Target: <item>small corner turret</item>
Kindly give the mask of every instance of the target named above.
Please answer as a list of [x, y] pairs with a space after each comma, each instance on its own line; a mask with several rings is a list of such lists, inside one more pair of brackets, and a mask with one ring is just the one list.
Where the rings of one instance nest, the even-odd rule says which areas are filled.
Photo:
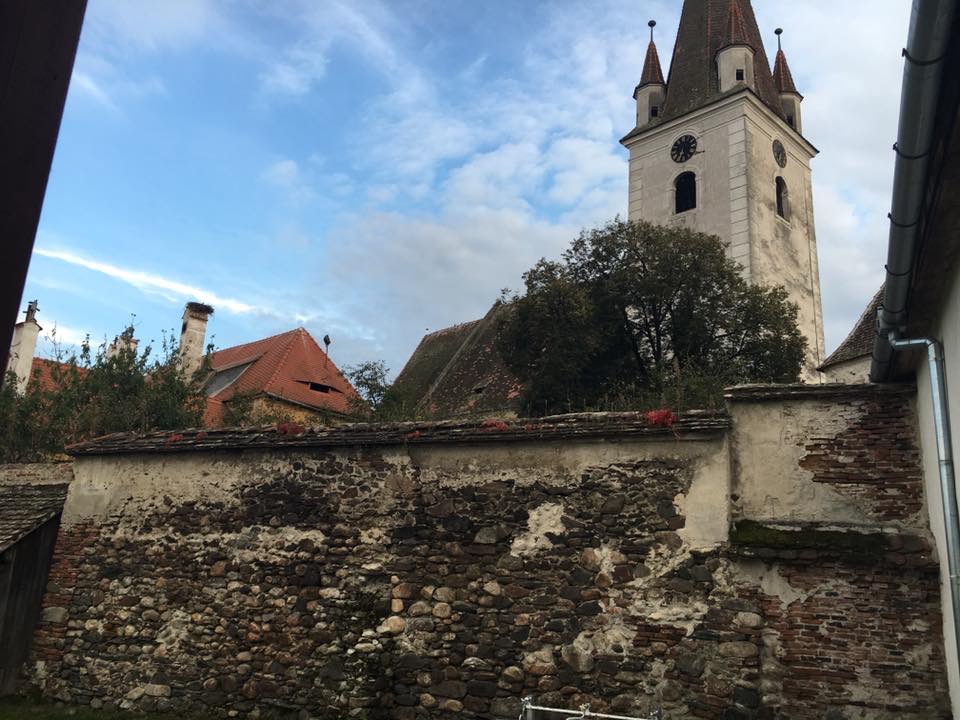
[[666, 87], [656, 46], [653, 37], [653, 32], [657, 22], [651, 19], [648, 23], [650, 30], [650, 39], [646, 54], [640, 82], [635, 89], [633, 96], [636, 100], [637, 114], [636, 118], [637, 127], [642, 127], [658, 117], [662, 108], [666, 93]]
[[773, 80], [779, 94], [784, 114], [789, 125], [802, 134], [801, 113], [801, 104], [803, 97], [797, 90], [783, 50], [781, 44], [781, 36], [783, 31], [780, 27], [775, 30], [777, 37], [778, 47], [773, 70]]
[[727, 25], [724, 43], [718, 51], [716, 58], [720, 93], [724, 93], [738, 86], [744, 86], [755, 89], [754, 66], [755, 49], [750, 43], [745, 21], [738, 0], [730, 0], [728, 11]]

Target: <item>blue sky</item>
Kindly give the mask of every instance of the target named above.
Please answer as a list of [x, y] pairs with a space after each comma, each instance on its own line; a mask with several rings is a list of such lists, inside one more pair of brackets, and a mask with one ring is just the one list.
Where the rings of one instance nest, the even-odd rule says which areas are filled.
[[[520, 287], [520, 274], [542, 256], [557, 256], [577, 232], [626, 211], [626, 153], [616, 141], [632, 127], [632, 92], [642, 66], [649, 17], [658, 19], [658, 47], [666, 71], [679, 16], [680, 0], [523, 0], [331, 0], [267, 2], [260, 0], [90, 0], [24, 299], [39, 299], [41, 325], [67, 342], [112, 337], [134, 316], [140, 340], [159, 340], [161, 331], [177, 329], [184, 302], [199, 299], [216, 306], [208, 331], [217, 347], [237, 344], [302, 325], [318, 337], [332, 335], [331, 357], [341, 365], [380, 357], [397, 373], [424, 332], [481, 316], [504, 287]], [[812, 167], [828, 349], [836, 347], [882, 279], [901, 72], [909, 4], [898, 0], [803, 1], [755, 0], [754, 5], [772, 59], [775, 26], [784, 26], [784, 46], [804, 102], [804, 133], [822, 151]]]

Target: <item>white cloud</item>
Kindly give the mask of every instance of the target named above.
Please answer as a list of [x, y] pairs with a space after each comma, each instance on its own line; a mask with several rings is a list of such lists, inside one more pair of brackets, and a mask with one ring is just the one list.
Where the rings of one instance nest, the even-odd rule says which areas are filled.
[[148, 272], [120, 267], [112, 264], [84, 257], [68, 251], [54, 250], [39, 247], [34, 250], [35, 254], [60, 261], [102, 274], [128, 284], [141, 290], [177, 300], [198, 300], [235, 314], [266, 313], [266, 309], [235, 299], [223, 296], [205, 289]]
[[[658, 19], [657, 41], [666, 71], [681, 5], [675, 0], [648, 1], [639, 17], [635, 0], [547, 3], [508, 77], [489, 78], [496, 56], [481, 55], [452, 77], [422, 60], [422, 19], [382, 0], [309, 2], [257, 6], [256, 11], [283, 23], [294, 36], [280, 51], [239, 30], [219, 5], [206, 0], [146, 4], [115, 0], [92, 5], [96, 56], [85, 56], [73, 80], [77, 90], [106, 106], [119, 103], [111, 61], [125, 52], [152, 52], [236, 35], [262, 65], [258, 86], [267, 95], [303, 96], [314, 91], [333, 73], [332, 59], [340, 50], [364, 61], [381, 79], [386, 89], [359, 104], [348, 164], [333, 169], [284, 157], [266, 168], [261, 177], [293, 202], [349, 195], [361, 186], [368, 206], [342, 221], [328, 240], [331, 250], [325, 266], [339, 269], [330, 282], [345, 306], [336, 310], [347, 333], [376, 338], [365, 347], [384, 355], [397, 370], [426, 327], [465, 320], [484, 311], [501, 285], [518, 284], [519, 274], [541, 255], [557, 255], [579, 229], [626, 211], [626, 160], [616, 140], [629, 129], [634, 112], [630, 93], [642, 68], [647, 15]], [[828, 347], [834, 347], [850, 328], [881, 279], [893, 158], [889, 149], [895, 135], [902, 60], [899, 56], [909, 14], [909, 3], [820, 0], [792, 4], [754, 0], [770, 60], [775, 52], [772, 27], [784, 26], [784, 44], [796, 81], [804, 96], [804, 132], [822, 152], [814, 162], [815, 203]], [[115, 267], [143, 289], [182, 297], [188, 285]], [[282, 225], [291, 247], [310, 242], [296, 224]], [[370, 173], [361, 184], [343, 170]], [[312, 287], [301, 290], [301, 297], [314, 297]], [[402, 209], [412, 199], [418, 210]]]
[[222, 26], [223, 20], [219, 10], [219, 3], [214, 0], [164, 0], [160, 2], [145, 0], [97, 0], [90, 3], [85, 22], [85, 33], [91, 34], [96, 42], [119, 48], [140, 51], [155, 51], [168, 48], [175, 48], [194, 43], [208, 36], [214, 28]]
[[290, 288], [283, 287], [271, 290], [269, 303], [261, 299], [242, 300], [208, 289], [186, 283], [154, 273], [119, 266], [80, 255], [68, 250], [56, 250], [43, 247], [35, 247], [34, 254], [56, 260], [101, 274], [127, 284], [147, 294], [160, 296], [171, 302], [199, 301], [210, 304], [217, 310], [236, 315], [249, 315], [272, 319], [286, 323], [315, 324], [351, 335], [361, 340], [372, 337], [372, 331], [352, 318], [346, 320], [336, 307], [316, 308], [299, 304]]
[[[356, 136], [363, 139], [376, 180], [367, 190], [372, 205], [433, 197], [439, 210], [433, 215], [411, 217], [401, 213], [359, 218], [338, 233], [366, 269], [384, 261], [392, 270], [371, 277], [370, 302], [384, 314], [381, 336], [392, 365], [399, 366], [424, 329], [413, 318], [437, 317], [453, 323], [478, 315], [495, 296], [494, 287], [515, 283], [520, 271], [541, 254], [556, 254], [578, 229], [626, 212], [627, 165], [616, 140], [630, 128], [634, 106], [629, 94], [640, 73], [646, 46], [643, 23], [632, 0], [607, 0], [599, 3], [550, 5], [540, 32], [531, 35], [523, 60], [510, 77], [475, 85], [476, 70], [459, 76], [468, 87], [444, 93], [444, 79], [418, 66], [412, 74], [393, 78], [392, 91], [372, 104]], [[839, 4], [825, 0], [793, 5], [758, 0], [754, 3], [771, 61], [776, 51], [772, 28], [785, 26], [784, 43], [796, 81], [804, 95], [804, 132], [823, 152], [814, 162], [815, 201], [828, 348], [835, 347], [850, 329], [881, 280], [893, 159], [889, 149], [895, 136], [902, 60], [899, 53], [910, 7], [899, 3], [854, 2]], [[678, 2], [650, 3], [645, 12], [659, 21], [658, 44], [664, 66], [669, 62], [680, 7]], [[390, 56], [399, 67], [415, 64], [395, 47]], [[398, 326], [409, 327], [413, 335], [403, 339], [395, 333]]]
[[311, 186], [299, 164], [293, 159], [281, 159], [268, 166], [262, 173], [263, 180], [281, 191], [287, 201], [296, 206], [305, 204], [314, 199], [316, 194]]
[[116, 110], [116, 106], [113, 100], [105, 89], [92, 77], [86, 73], [79, 71], [75, 71], [71, 80], [71, 89], [75, 92], [85, 95], [91, 98], [102, 105], [112, 110]]
[[286, 52], [284, 59], [271, 65], [260, 74], [260, 81], [264, 89], [269, 92], [293, 95], [302, 95], [308, 92], [316, 82], [324, 77], [328, 62], [327, 55], [328, 43], [314, 42], [309, 44], [295, 46]]

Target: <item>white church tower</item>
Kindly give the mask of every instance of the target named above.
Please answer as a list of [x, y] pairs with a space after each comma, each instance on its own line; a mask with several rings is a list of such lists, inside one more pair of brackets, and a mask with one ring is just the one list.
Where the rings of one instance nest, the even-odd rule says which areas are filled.
[[640, 83], [634, 91], [637, 109], [636, 127], [620, 141], [629, 151], [629, 219], [682, 226], [719, 236], [750, 282], [783, 285], [799, 308], [799, 325], [809, 344], [804, 376], [807, 381], [819, 381], [815, 368], [823, 361], [823, 327], [812, 198], [810, 161], [819, 152], [801, 133], [801, 95], [797, 92], [783, 51], [778, 49], [774, 69], [770, 69], [750, 0], [685, 0], [668, 78], [664, 80], [650, 22], [651, 35]]

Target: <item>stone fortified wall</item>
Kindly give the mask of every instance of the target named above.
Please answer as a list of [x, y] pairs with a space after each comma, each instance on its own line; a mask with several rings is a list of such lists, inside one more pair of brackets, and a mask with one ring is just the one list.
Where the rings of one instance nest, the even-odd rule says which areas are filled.
[[516, 717], [521, 697], [532, 694], [540, 704], [641, 715], [661, 706], [667, 718], [949, 718], [942, 653], [938, 574], [926, 530], [911, 392], [861, 386], [836, 388], [743, 388], [730, 394], [730, 415], [690, 415], [665, 428], [635, 413], [564, 416], [533, 421], [263, 429], [112, 438], [77, 448], [74, 474], [28, 678], [49, 697], [96, 706], [170, 710], [189, 716], [357, 718]]

